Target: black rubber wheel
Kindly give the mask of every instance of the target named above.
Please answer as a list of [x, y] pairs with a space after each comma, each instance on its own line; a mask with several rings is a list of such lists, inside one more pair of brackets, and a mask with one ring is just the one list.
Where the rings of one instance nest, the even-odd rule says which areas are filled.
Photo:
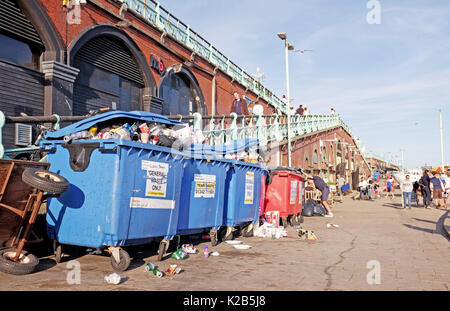
[[216, 231], [211, 230], [210, 233], [211, 244], [213, 247], [218, 245], [218, 232]]
[[165, 254], [167, 249], [167, 243], [163, 242], [160, 242], [158, 252], [158, 256], [157, 260], [160, 261], [161, 261]]
[[249, 230], [250, 225], [245, 227], [241, 230], [241, 235], [244, 237], [252, 237], [253, 235], [254, 230], [254, 226]]
[[54, 254], [56, 263], [60, 263], [62, 259], [63, 255], [62, 245], [55, 240], [54, 243]]
[[16, 262], [11, 259], [15, 257], [16, 253], [16, 247], [4, 249], [0, 251], [0, 271], [10, 274], [19, 275], [23, 275], [32, 273], [35, 269], [39, 262], [38, 258], [32, 254], [22, 251], [19, 258], [21, 262]]
[[227, 227], [222, 227], [219, 232], [220, 238], [221, 241], [225, 241], [232, 240], [234, 237], [234, 233], [232, 230], [227, 236]]
[[28, 168], [24, 170], [22, 176], [22, 180], [27, 184], [42, 191], [57, 194], [65, 192], [69, 186], [69, 182], [63, 177], [59, 175], [45, 170], [32, 168]]
[[131, 262], [131, 261], [130, 257], [128, 253], [122, 249], [119, 249], [119, 255], [120, 261], [118, 264], [114, 258], [115, 257], [111, 255], [111, 264], [114, 270], [118, 271], [119, 272], [126, 271], [128, 268]]

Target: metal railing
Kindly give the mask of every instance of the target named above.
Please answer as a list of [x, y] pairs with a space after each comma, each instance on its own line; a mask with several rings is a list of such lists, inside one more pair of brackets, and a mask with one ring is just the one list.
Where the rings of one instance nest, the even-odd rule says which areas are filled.
[[[232, 113], [228, 116], [222, 115], [212, 115], [202, 116], [199, 112], [192, 115], [186, 116], [168, 116], [169, 119], [181, 121], [186, 121], [192, 124], [193, 128], [200, 130], [207, 139], [207, 143], [211, 145], [225, 144], [237, 139], [250, 138], [258, 139], [261, 146], [266, 146], [272, 143], [280, 143], [287, 139], [287, 116], [274, 114], [272, 115], [239, 115]], [[345, 124], [338, 114], [324, 115], [312, 115], [304, 116], [296, 114], [291, 116], [291, 138], [341, 126], [353, 139], [358, 150], [368, 167], [372, 169], [361, 151], [361, 147], [358, 142], [354, 137], [349, 126]], [[0, 110], [0, 159], [6, 155], [15, 154], [23, 152], [32, 152], [38, 150], [39, 146], [31, 146], [24, 148], [9, 149], [5, 150], [2, 143], [2, 132], [5, 124], [14, 123], [26, 123], [30, 124], [47, 123], [51, 123], [54, 130], [60, 129], [60, 122], [76, 122], [87, 118], [91, 116], [57, 116], [59, 115], [43, 116], [11, 117], [5, 115]]]
[[210, 43], [189, 27], [189, 25], [185, 24], [161, 6], [159, 2], [152, 0], [117, 0], [127, 5], [127, 7], [140, 15], [149, 22], [159, 29], [182, 43], [193, 51], [230, 76], [233, 80], [237, 81], [245, 87], [263, 99], [271, 105], [284, 111], [286, 110], [286, 104], [271, 91], [266, 88], [258, 81], [233, 62]]

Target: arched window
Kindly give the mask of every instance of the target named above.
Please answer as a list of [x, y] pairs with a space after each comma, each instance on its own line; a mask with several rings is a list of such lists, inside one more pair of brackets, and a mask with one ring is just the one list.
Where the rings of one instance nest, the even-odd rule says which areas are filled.
[[321, 153], [322, 157], [322, 162], [326, 163], [327, 161], [327, 153], [326, 148], [324, 145], [322, 148], [322, 155]]
[[316, 148], [313, 153], [313, 164], [318, 164], [318, 153]]
[[169, 68], [159, 84], [159, 97], [165, 101], [162, 110], [162, 115], [190, 115], [196, 112], [203, 114], [207, 113], [202, 92], [195, 77], [188, 69], [180, 65]]

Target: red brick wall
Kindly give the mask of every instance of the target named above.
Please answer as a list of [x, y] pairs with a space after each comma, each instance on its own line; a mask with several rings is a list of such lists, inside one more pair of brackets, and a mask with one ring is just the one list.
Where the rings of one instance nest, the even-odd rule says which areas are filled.
[[[67, 8], [63, 7], [62, 1], [56, 0], [37, 0], [41, 2], [55, 26], [66, 48], [76, 39], [79, 34], [90, 26], [104, 24], [115, 25], [121, 20], [116, 17], [119, 13], [120, 6], [113, 1], [101, 0], [96, 1], [109, 11], [110, 13], [91, 2], [81, 6], [81, 24], [66, 24]], [[183, 63], [186, 59], [190, 59], [191, 51], [179, 43], [166, 36], [163, 45], [158, 42], [162, 33], [160, 31], [133, 14], [127, 12], [124, 16], [129, 21], [145, 33], [130, 27], [123, 29], [139, 47], [145, 56], [149, 67], [151, 54], [162, 58], [167, 68], [175, 64]], [[231, 78], [218, 69], [216, 77], [216, 97], [217, 107], [216, 114], [223, 114], [228, 115], [230, 110], [234, 91], [244, 94], [246, 89], [235, 81], [231, 84]], [[212, 112], [212, 80], [213, 76], [191, 66], [190, 69], [198, 81], [204, 97], [208, 115]], [[194, 63], [199, 66], [204, 70], [213, 73], [214, 67], [200, 57], [195, 57]], [[268, 107], [265, 101], [260, 99], [258, 102], [265, 106], [264, 113], [273, 113], [274, 109]], [[157, 84], [161, 77], [157, 72], [152, 69], [151, 70]], [[257, 99], [256, 95], [247, 91], [247, 96], [253, 100]]]

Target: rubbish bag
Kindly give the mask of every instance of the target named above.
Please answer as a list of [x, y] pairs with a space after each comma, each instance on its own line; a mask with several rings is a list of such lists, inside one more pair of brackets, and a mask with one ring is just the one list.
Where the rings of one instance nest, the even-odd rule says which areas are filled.
[[327, 214], [326, 210], [322, 205], [315, 202], [314, 200], [310, 199], [305, 203], [305, 204], [302, 209], [302, 215], [307, 217], [318, 216], [323, 216]]
[[323, 216], [327, 214], [327, 212], [325, 208], [320, 204], [320, 205], [318, 204], [314, 204], [314, 208], [313, 215], [316, 216]]
[[304, 205], [302, 209], [302, 215], [308, 217], [314, 216], [314, 206], [315, 204], [313, 200], [311, 199], [309, 199]]

